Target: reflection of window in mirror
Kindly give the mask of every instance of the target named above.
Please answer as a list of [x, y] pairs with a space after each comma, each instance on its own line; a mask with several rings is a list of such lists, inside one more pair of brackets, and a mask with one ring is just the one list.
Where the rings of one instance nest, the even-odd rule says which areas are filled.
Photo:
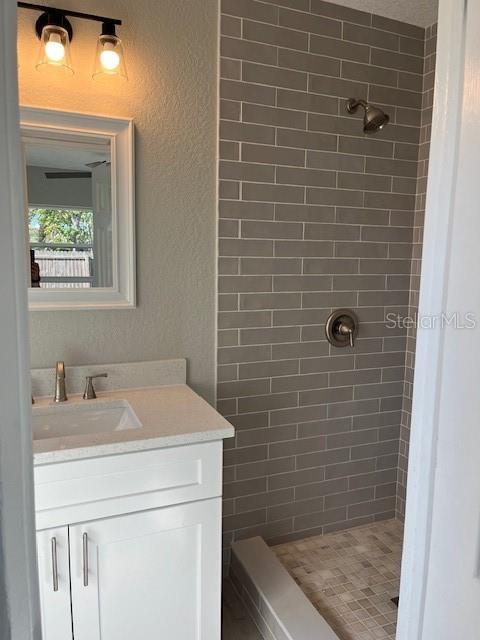
[[28, 135], [23, 138], [25, 159], [28, 208], [27, 217], [31, 270], [31, 286], [43, 288], [76, 288], [111, 287], [113, 278], [111, 169], [110, 143], [104, 139], [76, 139], [69, 137], [54, 139], [50, 135], [48, 139], [39, 135]]

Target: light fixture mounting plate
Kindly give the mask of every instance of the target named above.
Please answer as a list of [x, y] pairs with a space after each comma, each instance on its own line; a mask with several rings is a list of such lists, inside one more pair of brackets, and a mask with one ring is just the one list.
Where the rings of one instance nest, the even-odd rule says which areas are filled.
[[73, 29], [71, 23], [61, 11], [49, 9], [41, 14], [37, 20], [35, 26], [35, 30], [38, 37], [40, 39], [42, 34], [43, 28], [48, 25], [53, 25], [64, 28], [67, 32], [70, 42], [73, 37]]

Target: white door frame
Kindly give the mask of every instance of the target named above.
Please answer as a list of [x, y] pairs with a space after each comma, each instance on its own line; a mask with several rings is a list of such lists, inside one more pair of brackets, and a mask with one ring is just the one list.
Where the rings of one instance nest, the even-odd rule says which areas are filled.
[[0, 284], [0, 545], [0, 638], [8, 640], [35, 640], [41, 637], [39, 618], [38, 591], [34, 529], [34, 508], [29, 365], [29, 349], [25, 247], [23, 223], [23, 189], [21, 181], [20, 143], [16, 53], [16, 2], [12, 0], [0, 0]]
[[[457, 247], [452, 247], [452, 230], [455, 211], [454, 205], [457, 179], [458, 155], [462, 118], [467, 6], [473, 0], [440, 0], [439, 13], [437, 59], [433, 119], [424, 234], [419, 307], [418, 315], [438, 317], [447, 310], [448, 281], [453, 259], [462, 260]], [[416, 353], [407, 493], [405, 530], [397, 640], [431, 640], [424, 632], [426, 593], [431, 564], [432, 522], [434, 507], [441, 497], [435, 495], [435, 475], [439, 450], [440, 399], [446, 371], [443, 359], [446, 341], [453, 339], [452, 330], [448, 335], [439, 325], [434, 328], [418, 328]], [[455, 527], [455, 522], [445, 522], [446, 527]]]

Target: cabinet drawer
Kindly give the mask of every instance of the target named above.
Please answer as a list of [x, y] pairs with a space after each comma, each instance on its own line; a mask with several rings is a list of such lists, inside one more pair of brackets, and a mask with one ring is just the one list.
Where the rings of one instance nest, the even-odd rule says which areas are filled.
[[222, 442], [205, 443], [116, 455], [40, 466], [35, 468], [35, 498], [37, 529], [125, 513], [213, 497], [221, 496]]

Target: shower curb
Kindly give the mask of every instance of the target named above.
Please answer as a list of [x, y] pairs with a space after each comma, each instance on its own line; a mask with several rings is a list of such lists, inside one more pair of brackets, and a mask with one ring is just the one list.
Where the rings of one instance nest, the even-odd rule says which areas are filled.
[[233, 543], [230, 577], [247, 609], [257, 625], [265, 640], [335, 640], [339, 638], [312, 604], [261, 537], [255, 537]]

